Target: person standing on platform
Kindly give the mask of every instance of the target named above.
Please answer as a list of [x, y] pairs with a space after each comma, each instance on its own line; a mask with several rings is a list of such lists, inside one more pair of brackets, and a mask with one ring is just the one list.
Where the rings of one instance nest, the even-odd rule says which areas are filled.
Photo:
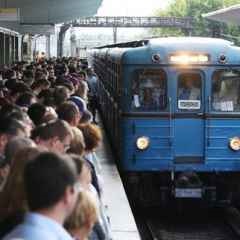
[[98, 79], [96, 75], [90, 67], [87, 71], [87, 81], [89, 88], [89, 95], [88, 93], [89, 105], [90, 111], [92, 112], [93, 118], [93, 123], [97, 124], [96, 117], [97, 110], [98, 98]]
[[75, 206], [79, 192], [77, 186], [77, 172], [76, 167], [72, 159], [66, 156], [62, 156], [52, 153], [42, 153], [33, 160], [27, 163], [24, 172], [24, 182], [28, 204], [30, 212], [26, 214], [23, 223], [18, 226], [9, 234], [3, 240], [21, 239], [28, 240], [73, 240], [69, 233], [63, 228], [63, 225], [66, 220], [71, 214]]

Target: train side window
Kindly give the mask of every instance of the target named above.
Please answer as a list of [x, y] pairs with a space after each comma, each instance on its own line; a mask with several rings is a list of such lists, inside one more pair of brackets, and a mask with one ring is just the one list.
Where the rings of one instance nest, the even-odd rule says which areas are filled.
[[212, 107], [213, 111], [226, 112], [239, 112], [240, 110], [240, 70], [226, 70], [223, 69], [215, 71], [212, 77]]
[[202, 78], [200, 74], [198, 73], [188, 72], [190, 73], [184, 73], [179, 75], [178, 82], [178, 109], [183, 110], [189, 111], [199, 110], [201, 107], [201, 96], [202, 82]]
[[135, 77], [132, 84], [132, 109], [136, 111], [164, 111], [167, 107], [167, 77], [165, 71], [160, 69], [146, 69], [142, 70], [137, 70], [135, 73]]

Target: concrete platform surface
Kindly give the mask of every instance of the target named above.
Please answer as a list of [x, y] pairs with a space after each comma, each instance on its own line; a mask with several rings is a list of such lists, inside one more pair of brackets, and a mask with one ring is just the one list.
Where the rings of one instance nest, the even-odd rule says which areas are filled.
[[128, 200], [120, 177], [116, 165], [107, 139], [103, 131], [104, 139], [103, 144], [97, 152], [98, 160], [101, 166], [101, 175], [103, 179], [103, 183], [104, 193], [103, 200], [104, 204], [108, 206], [107, 213], [110, 218], [113, 240], [141, 240], [138, 231]]

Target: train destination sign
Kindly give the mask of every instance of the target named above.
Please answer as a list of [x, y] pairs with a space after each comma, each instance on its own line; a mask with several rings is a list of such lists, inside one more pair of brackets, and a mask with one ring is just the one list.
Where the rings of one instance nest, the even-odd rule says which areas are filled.
[[178, 54], [174, 54], [170, 56], [170, 61], [171, 63], [180, 64], [193, 64], [208, 63], [210, 59], [209, 56], [210, 55], [202, 54], [188, 54], [180, 53]]
[[178, 108], [181, 109], [197, 110], [201, 108], [201, 101], [197, 100], [179, 100], [178, 103]]

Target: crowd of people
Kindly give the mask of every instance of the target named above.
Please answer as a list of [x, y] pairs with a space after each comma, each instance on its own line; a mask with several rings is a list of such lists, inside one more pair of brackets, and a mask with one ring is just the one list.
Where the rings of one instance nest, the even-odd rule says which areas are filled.
[[112, 239], [109, 222], [102, 199], [103, 190], [99, 163], [95, 152], [102, 140], [102, 135], [96, 119], [98, 80], [96, 75], [86, 62], [71, 58], [62, 58], [60, 59], [42, 59], [38, 62], [27, 63], [23, 62], [16, 63], [9, 67], [4, 67], [0, 73], [0, 217], [0, 239], [8, 240], [12, 239], [37, 240], [49, 239], [54, 240], [68, 240], [72, 239], [79, 240], [104, 240]]

